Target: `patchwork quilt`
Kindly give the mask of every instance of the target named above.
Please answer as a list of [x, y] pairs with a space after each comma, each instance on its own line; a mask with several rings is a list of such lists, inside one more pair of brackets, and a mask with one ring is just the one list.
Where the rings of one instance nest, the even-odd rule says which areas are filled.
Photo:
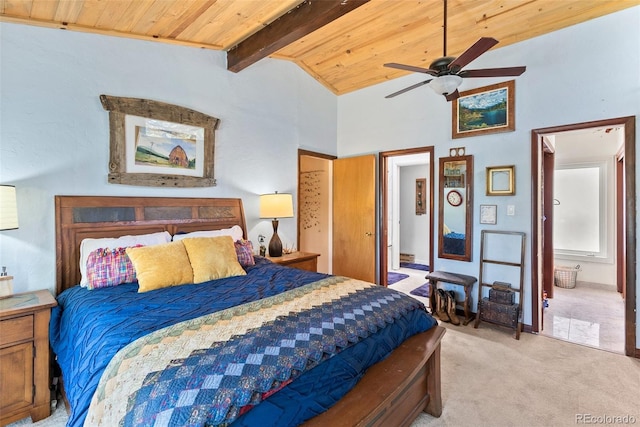
[[143, 336], [120, 350], [111, 360], [103, 374], [91, 403], [85, 425], [115, 426], [120, 425], [189, 426], [227, 425], [262, 401], [280, 390], [298, 377], [413, 311], [425, 311], [421, 303], [400, 293], [370, 283], [343, 277], [327, 277], [321, 280], [275, 295], [178, 323]]

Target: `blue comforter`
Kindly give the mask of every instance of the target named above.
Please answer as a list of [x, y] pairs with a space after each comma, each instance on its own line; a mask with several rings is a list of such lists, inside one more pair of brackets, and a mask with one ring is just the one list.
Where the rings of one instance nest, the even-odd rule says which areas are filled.
[[[137, 283], [90, 291], [77, 286], [58, 295], [59, 306], [53, 310], [50, 330], [51, 343], [65, 379], [65, 389], [72, 408], [68, 426], [78, 426], [83, 424], [92, 397], [104, 370], [111, 359], [121, 348], [146, 334], [179, 322], [280, 293], [328, 277], [323, 274], [282, 267], [258, 257], [256, 266], [247, 268], [247, 275], [198, 284], [173, 287], [139, 294]], [[407, 337], [432, 327], [436, 322], [422, 311], [417, 311], [354, 346], [305, 374], [236, 421], [240, 425], [264, 425], [264, 419], [279, 420], [278, 425], [295, 425], [328, 408], [354, 385], [367, 367], [381, 359]], [[309, 387], [314, 388], [323, 383], [327, 389], [319, 389], [316, 397], [307, 397]], [[296, 405], [293, 409], [287, 403], [293, 396]], [[337, 386], [337, 377], [343, 377], [345, 381]], [[307, 405], [300, 405], [300, 399], [307, 400]]]

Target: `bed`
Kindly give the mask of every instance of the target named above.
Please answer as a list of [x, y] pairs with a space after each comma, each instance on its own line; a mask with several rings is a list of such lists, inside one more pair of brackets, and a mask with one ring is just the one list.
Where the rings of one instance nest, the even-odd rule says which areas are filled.
[[465, 255], [465, 235], [461, 233], [450, 232], [443, 236], [443, 250], [445, 254], [461, 255]]
[[[139, 293], [137, 282], [92, 291], [80, 286], [80, 245], [83, 239], [106, 238], [167, 232], [172, 236], [206, 230], [219, 230], [239, 226], [246, 237], [244, 214], [241, 199], [72, 196], [56, 196], [57, 308], [53, 311], [50, 331], [52, 347], [61, 368], [70, 425], [111, 425], [113, 415], [124, 425], [146, 425], [152, 418], [157, 425], [200, 424], [192, 422], [194, 413], [204, 416], [202, 425], [267, 425], [265, 419], [276, 425], [409, 425], [422, 410], [438, 418], [442, 410], [440, 387], [440, 344], [444, 331], [414, 300], [381, 287], [351, 279], [283, 267], [258, 257], [243, 275]], [[314, 322], [326, 320], [323, 315], [334, 319], [335, 336], [310, 338], [300, 330]], [[268, 344], [257, 365], [255, 353], [247, 355], [245, 343], [278, 337], [277, 361], [267, 361], [275, 346]], [[255, 364], [254, 377], [233, 377], [237, 359], [228, 359], [233, 350], [242, 356], [245, 365]], [[285, 329], [303, 338], [305, 349], [282, 339]], [[355, 319], [347, 315], [355, 304], [376, 313]], [[218, 394], [214, 405], [201, 405], [213, 388]], [[223, 376], [205, 370], [227, 366]], [[194, 395], [193, 381], [199, 381], [198, 394]], [[228, 391], [229, 383], [242, 390]], [[186, 401], [193, 406], [181, 413]]]

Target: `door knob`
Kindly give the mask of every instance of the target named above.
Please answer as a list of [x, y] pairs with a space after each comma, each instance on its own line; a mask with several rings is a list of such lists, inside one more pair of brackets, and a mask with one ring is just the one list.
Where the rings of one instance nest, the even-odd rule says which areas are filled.
[[366, 232], [365, 235], [370, 237], [371, 235], [372, 237], [372, 233], [370, 232]]

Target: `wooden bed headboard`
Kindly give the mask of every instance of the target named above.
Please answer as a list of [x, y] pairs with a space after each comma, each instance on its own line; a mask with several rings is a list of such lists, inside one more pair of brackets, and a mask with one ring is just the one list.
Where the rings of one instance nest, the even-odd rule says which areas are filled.
[[166, 231], [173, 235], [182, 232], [223, 229], [238, 225], [242, 228], [244, 237], [248, 237], [241, 198], [190, 198], [144, 197], [80, 196], [55, 196], [56, 250], [56, 264], [57, 294], [70, 287], [77, 285], [80, 281], [79, 259], [81, 241], [86, 238], [112, 238], [127, 235], [135, 235]]

